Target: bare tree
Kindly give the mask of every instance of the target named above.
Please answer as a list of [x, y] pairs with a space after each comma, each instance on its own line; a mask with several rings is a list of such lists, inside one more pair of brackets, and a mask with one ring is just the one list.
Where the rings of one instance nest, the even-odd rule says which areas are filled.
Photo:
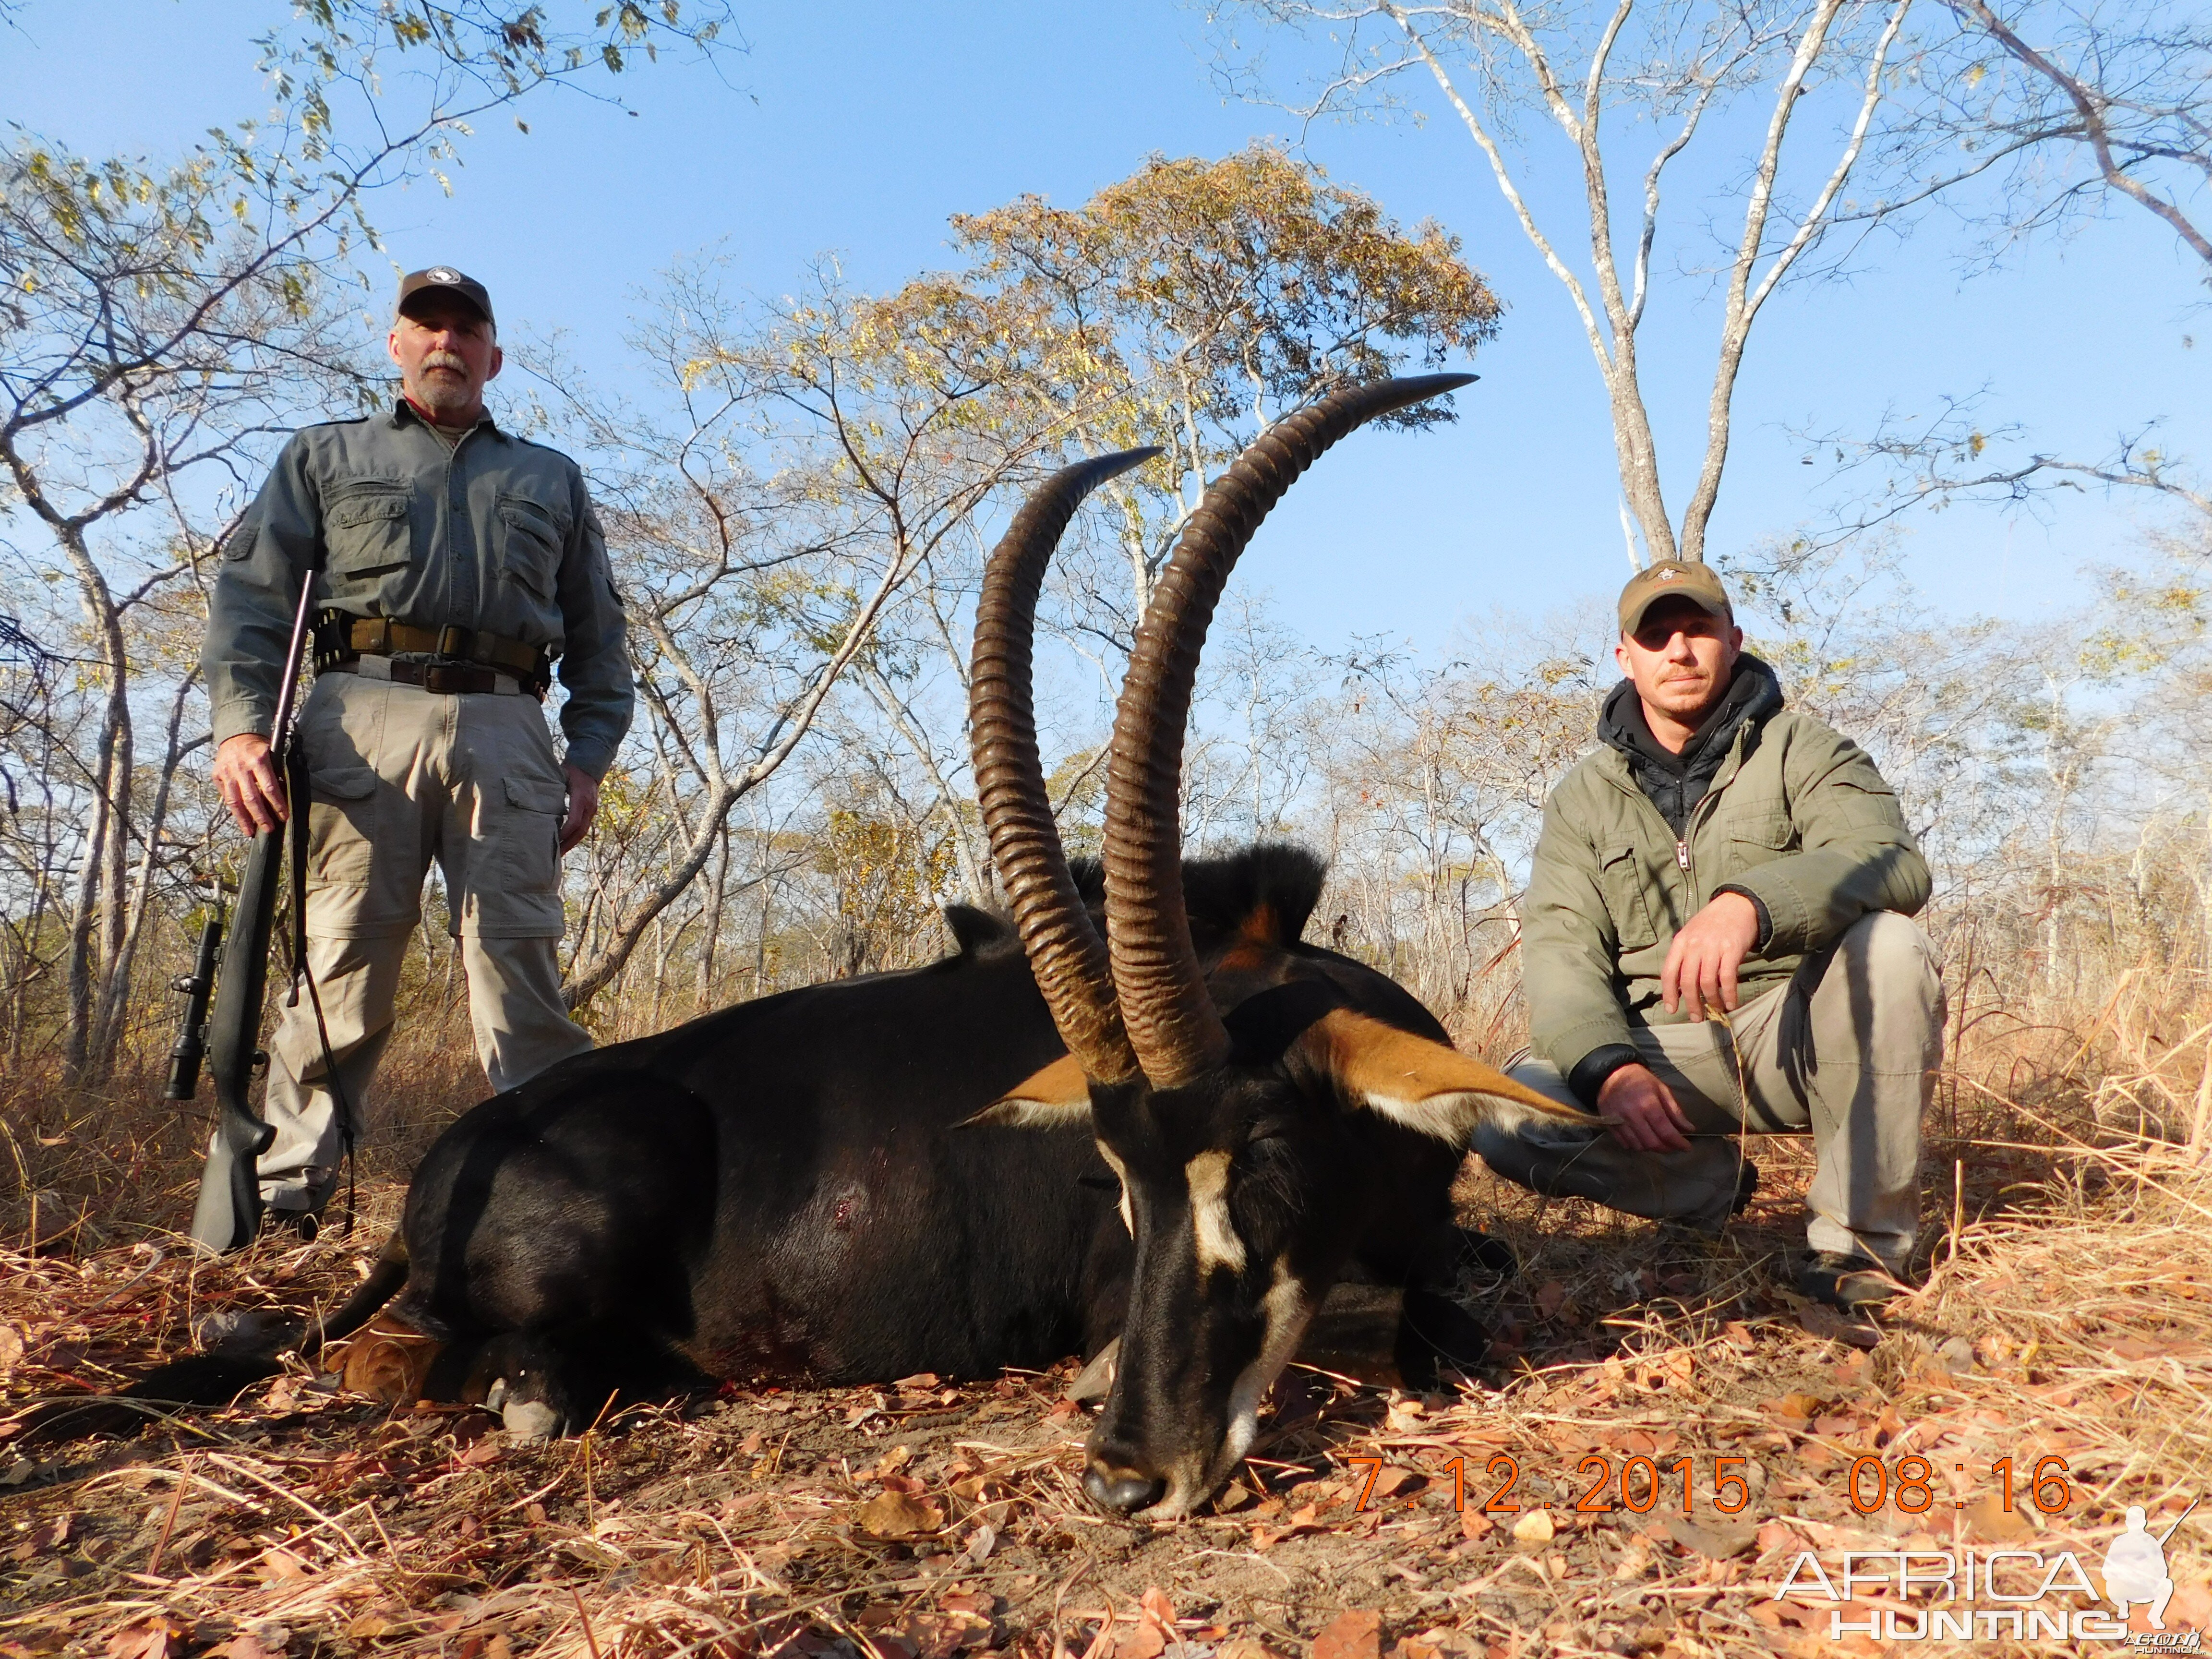
[[1946, 70], [1923, 77], [1926, 106], [1919, 128], [1929, 140], [1961, 143], [1983, 155], [1982, 167], [2001, 165], [2004, 184], [1992, 214], [2005, 240], [2058, 225], [2118, 198], [2132, 203], [2165, 223], [2212, 276], [2212, 223], [2204, 209], [2212, 179], [2212, 22], [2191, 7], [2150, 0], [2113, 5], [2079, 0], [1946, 0], [1963, 33], [1945, 51]]
[[[1864, 153], [1911, 0], [1698, 0], [1641, 8], [1628, 0], [1599, 9], [1522, 0], [1247, 0], [1246, 9], [1289, 27], [1328, 33], [1332, 58], [1304, 112], [1309, 118], [1389, 102], [1409, 75], [1430, 81], [1474, 144], [1521, 228], [1571, 299], [1608, 399], [1621, 488], [1649, 558], [1702, 560], [1729, 447], [1733, 393], [1754, 323], [1768, 300], [1845, 213], [1863, 214], [1844, 194]], [[1660, 241], [1663, 185], [1702, 132], [1736, 133], [1735, 105], [1764, 106], [1759, 141], [1746, 153], [1709, 161], [1708, 172], [1725, 172], [1724, 201], [1703, 204], [1716, 218], [1733, 211], [1737, 224], [1715, 247], [1722, 304], [1699, 471], [1678, 526], [1666, 507], [1662, 465], [1637, 355]], [[1545, 225], [1528, 183], [1543, 163], [1518, 125], [1524, 112], [1549, 126], [1580, 186], [1583, 216], [1572, 231]], [[1643, 144], [1638, 207], [1618, 215], [1614, 175], [1628, 143]], [[1578, 267], [1571, 246], [1586, 239], [1589, 256]], [[1607, 118], [1637, 135], [1607, 134]]]
[[813, 726], [839, 681], [860, 663], [864, 683], [887, 684], [876, 635], [887, 613], [993, 501], [1032, 476], [1068, 436], [1064, 397], [1035, 366], [1053, 342], [1022, 307], [940, 284], [919, 284], [884, 300], [849, 295], [827, 270], [806, 301], [750, 314], [720, 293], [709, 265], [677, 271], [658, 314], [632, 342], [658, 370], [669, 408], [662, 419], [571, 396], [564, 416], [610, 464], [603, 492], [630, 617], [671, 847], [658, 874], [621, 896], [596, 881], [601, 909], [570, 973], [569, 995], [579, 1005], [612, 981], [665, 910], [684, 895], [713, 856], [735, 808], [778, 773]]

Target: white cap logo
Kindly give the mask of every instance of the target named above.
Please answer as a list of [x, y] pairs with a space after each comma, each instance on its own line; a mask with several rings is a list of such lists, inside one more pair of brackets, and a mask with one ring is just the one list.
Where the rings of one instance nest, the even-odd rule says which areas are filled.
[[1655, 580], [1662, 582], [1678, 579], [1680, 573], [1671, 568], [1663, 568], [1656, 574]]
[[430, 281], [440, 283], [449, 283], [462, 280], [459, 272], [440, 266], [430, 270], [425, 273]]

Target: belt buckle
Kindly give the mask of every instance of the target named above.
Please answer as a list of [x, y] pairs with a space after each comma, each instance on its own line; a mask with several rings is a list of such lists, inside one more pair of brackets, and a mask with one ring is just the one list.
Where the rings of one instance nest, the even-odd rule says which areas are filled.
[[436, 654], [454, 658], [466, 658], [471, 655], [472, 634], [471, 630], [454, 625], [441, 627], [437, 635]]
[[448, 665], [441, 663], [432, 663], [424, 665], [422, 684], [425, 689], [442, 694], [449, 694], [459, 689], [450, 684]]

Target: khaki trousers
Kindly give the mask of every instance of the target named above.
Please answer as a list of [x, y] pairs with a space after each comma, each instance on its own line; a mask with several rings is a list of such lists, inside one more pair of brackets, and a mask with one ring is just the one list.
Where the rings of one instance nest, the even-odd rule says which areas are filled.
[[[299, 731], [311, 768], [307, 910], [308, 963], [319, 991], [331, 1047], [359, 1135], [364, 1097], [392, 1033], [401, 969], [431, 861], [439, 862], [467, 981], [476, 1050], [494, 1091], [507, 1090], [593, 1044], [562, 1006], [556, 948], [562, 929], [558, 838], [566, 783], [540, 704], [530, 696], [440, 693], [350, 673], [319, 676], [301, 712]], [[264, 1111], [276, 1136], [257, 1165], [264, 1202], [277, 1209], [320, 1209], [338, 1179], [344, 1139], [310, 1000], [301, 988], [273, 1036]]]
[[[1631, 1151], [1608, 1133], [1584, 1146], [1564, 1146], [1532, 1132], [1478, 1131], [1473, 1146], [1494, 1172], [1544, 1194], [1579, 1196], [1639, 1217], [1674, 1219], [1716, 1233], [1729, 1215], [1737, 1191], [1741, 1158], [1734, 1133], [1811, 1132], [1818, 1164], [1808, 1196], [1808, 1243], [1814, 1249], [1871, 1255], [1895, 1273], [1906, 1267], [1917, 1232], [1920, 1126], [1940, 1062], [1946, 1003], [1937, 962], [1928, 939], [1908, 917], [1881, 911], [1861, 918], [1827, 951], [1809, 957], [1792, 980], [1747, 1002], [1731, 1017], [1735, 1036], [1717, 1021], [1637, 1028], [1636, 1047], [1696, 1127], [1690, 1151], [1668, 1154]], [[1556, 1068], [1532, 1059], [1510, 1068], [1514, 1078], [1563, 1103], [1577, 1104]]]

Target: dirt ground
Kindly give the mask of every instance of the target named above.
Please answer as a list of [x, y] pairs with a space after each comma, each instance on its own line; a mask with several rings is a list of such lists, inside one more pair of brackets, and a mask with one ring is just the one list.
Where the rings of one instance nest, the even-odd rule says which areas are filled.
[[[1472, 1169], [1461, 1188], [1466, 1218], [1511, 1241], [1523, 1271], [1468, 1291], [1498, 1343], [1481, 1374], [1455, 1393], [1418, 1397], [1302, 1366], [1277, 1386], [1246, 1474], [1208, 1513], [1160, 1528], [1108, 1520], [1085, 1504], [1078, 1483], [1085, 1415], [1060, 1397], [1071, 1371], [830, 1391], [758, 1386], [617, 1413], [578, 1439], [516, 1444], [481, 1411], [375, 1407], [301, 1370], [252, 1389], [228, 1410], [148, 1423], [136, 1438], [0, 1443], [0, 1659], [940, 1659], [1000, 1651], [1035, 1659], [1516, 1659], [1530, 1654], [1875, 1651], [1911, 1633], [1937, 1592], [1898, 1596], [1895, 1552], [2072, 1551], [2094, 1576], [2130, 1504], [2160, 1533], [2212, 1486], [2212, 1169], [2168, 1146], [1978, 1155], [1960, 1167], [1924, 1286], [1870, 1324], [1849, 1325], [1781, 1288], [1773, 1265], [1798, 1238], [1806, 1149], [1766, 1143], [1759, 1201], [1714, 1244], [1576, 1206], [1516, 1198]], [[104, 1248], [0, 1254], [0, 1437], [37, 1399], [109, 1389], [181, 1350], [208, 1314], [331, 1305], [352, 1285], [398, 1200], [382, 1187], [356, 1237], [196, 1264], [173, 1237], [107, 1226]], [[2167, 1542], [2173, 1630], [2212, 1628], [2212, 1504]], [[1997, 1618], [1972, 1652], [2095, 1650]], [[1844, 1551], [1888, 1552], [1887, 1583], [1838, 1581]], [[1809, 1551], [1849, 1600], [1831, 1600], [1802, 1572], [1784, 1598], [1774, 1588]], [[2089, 1607], [2062, 1588], [2039, 1607]]]

